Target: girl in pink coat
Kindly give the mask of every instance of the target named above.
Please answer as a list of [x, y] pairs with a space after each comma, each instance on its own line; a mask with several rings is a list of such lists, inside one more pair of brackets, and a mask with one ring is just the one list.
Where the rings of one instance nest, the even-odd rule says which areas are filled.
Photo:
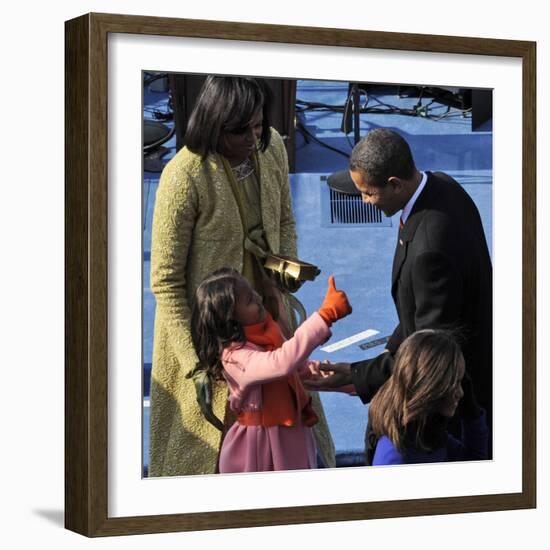
[[330, 276], [328, 290], [320, 309], [309, 317], [296, 331], [292, 338], [285, 340], [279, 327], [263, 306], [261, 298], [251, 287], [246, 279], [233, 269], [223, 268], [215, 272], [200, 284], [196, 292], [192, 315], [192, 333], [200, 364], [213, 377], [224, 376], [229, 388], [229, 404], [237, 419], [227, 432], [222, 443], [219, 462], [219, 473], [249, 472], [316, 468], [316, 449], [311, 428], [318, 420], [311, 406], [311, 399], [302, 384], [302, 378], [308, 378], [311, 372], [318, 372], [317, 363], [308, 360], [309, 354], [331, 336], [330, 325], [352, 312], [345, 292], [336, 290], [334, 278]]

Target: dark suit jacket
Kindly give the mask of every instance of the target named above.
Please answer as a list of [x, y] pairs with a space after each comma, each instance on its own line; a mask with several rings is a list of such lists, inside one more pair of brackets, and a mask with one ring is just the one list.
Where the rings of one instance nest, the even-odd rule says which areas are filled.
[[444, 173], [428, 173], [427, 182], [398, 237], [392, 272], [392, 294], [400, 321], [386, 346], [392, 353], [384, 353], [373, 359], [351, 364], [352, 379], [358, 394], [364, 403], [368, 403], [379, 388], [390, 376], [393, 366], [393, 354], [404, 339], [415, 331], [426, 328], [457, 328], [463, 334], [462, 349], [477, 399], [491, 418], [492, 402], [492, 266], [479, 213], [473, 201], [457, 182]]

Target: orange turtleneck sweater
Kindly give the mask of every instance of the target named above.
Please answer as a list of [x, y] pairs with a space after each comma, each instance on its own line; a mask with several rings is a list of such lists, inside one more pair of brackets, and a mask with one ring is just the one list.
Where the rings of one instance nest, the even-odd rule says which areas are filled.
[[[294, 372], [284, 378], [262, 384], [262, 409], [258, 411], [244, 411], [239, 414], [237, 420], [242, 425], [252, 426], [256, 425], [269, 426], [295, 426], [298, 422], [297, 414], [300, 410], [301, 423], [307, 426], [312, 426], [318, 422], [318, 418], [311, 405], [311, 398], [304, 388], [298, 373]], [[270, 351], [279, 348], [285, 340], [279, 326], [268, 313], [264, 322], [244, 327], [245, 336], [247, 340]]]

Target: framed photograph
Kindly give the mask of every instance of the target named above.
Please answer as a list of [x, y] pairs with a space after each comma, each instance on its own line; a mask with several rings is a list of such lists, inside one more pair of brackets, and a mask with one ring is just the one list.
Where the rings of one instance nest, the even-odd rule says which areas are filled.
[[[504, 40], [101, 14], [88, 14], [66, 22], [66, 174], [65, 178], [66, 278], [66, 388], [65, 411], [66, 528], [90, 537], [336, 521], [532, 508], [536, 506], [535, 324], [536, 314], [536, 217], [535, 174], [536, 43]], [[493, 458], [489, 460], [372, 468], [363, 466], [228, 475], [194, 475], [159, 477], [144, 474], [143, 339], [143, 224], [145, 203], [143, 183], [143, 74], [247, 75], [290, 81], [389, 83], [491, 91], [491, 164], [490, 227], [493, 274]]]

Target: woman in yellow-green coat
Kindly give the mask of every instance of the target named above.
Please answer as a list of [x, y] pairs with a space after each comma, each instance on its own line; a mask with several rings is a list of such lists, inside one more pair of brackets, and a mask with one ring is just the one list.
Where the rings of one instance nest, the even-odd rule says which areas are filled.
[[[197, 401], [194, 381], [191, 377], [198, 360], [191, 341], [190, 322], [190, 301], [196, 288], [205, 277], [220, 267], [233, 267], [244, 275], [260, 293], [288, 330], [292, 316], [275, 287], [267, 284], [255, 257], [244, 244], [246, 235], [253, 235], [255, 245], [274, 253], [297, 256], [296, 237], [288, 180], [288, 162], [282, 138], [270, 125], [271, 92], [262, 79], [239, 77], [207, 77], [189, 121], [185, 145], [167, 165], [162, 173], [156, 197], [153, 225], [151, 263], [151, 288], [156, 298], [156, 308], [150, 404], [150, 440], [149, 477], [216, 473], [222, 436], [233, 420], [227, 412], [227, 387], [224, 381], [213, 381], [211, 401], [213, 414], [225, 425], [222, 431], [206, 420]], [[322, 462], [329, 468], [335, 465], [333, 444], [318, 396], [314, 395], [313, 403], [320, 419], [315, 430], [318, 452]]]

